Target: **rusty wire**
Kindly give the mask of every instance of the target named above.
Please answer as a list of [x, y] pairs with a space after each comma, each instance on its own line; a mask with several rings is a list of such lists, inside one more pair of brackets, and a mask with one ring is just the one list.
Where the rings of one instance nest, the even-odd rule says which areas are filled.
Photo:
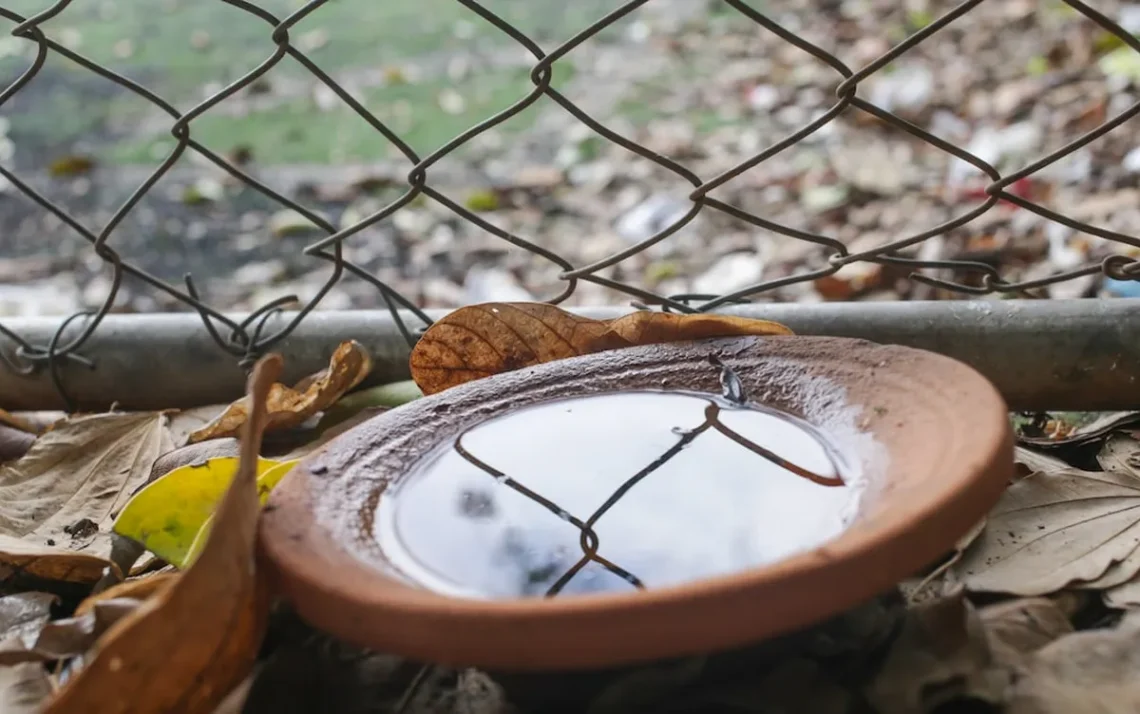
[[[1020, 293], [1097, 272], [1122, 281], [1140, 277], [1140, 262], [1127, 255], [1111, 255], [1101, 261], [1034, 280], [1006, 281], [994, 265], [972, 260], [925, 260], [902, 256], [898, 252], [970, 223], [1004, 201], [1073, 229], [1138, 249], [1140, 239], [1067, 217], [1006, 189], [1076, 151], [1140, 113], [1140, 102], [1019, 171], [1003, 176], [991, 164], [857, 95], [859, 84], [979, 5], [984, 0], [966, 0], [862, 68], [851, 68], [831, 53], [788, 30], [742, 0], [722, 0], [736, 12], [830, 67], [840, 80], [834, 104], [817, 119], [716, 176], [706, 178], [603, 125], [551, 86], [554, 65], [582, 44], [652, 0], [631, 0], [548, 51], [476, 0], [455, 0], [525, 49], [535, 59], [530, 74], [534, 88], [508, 108], [472, 126], [424, 157], [290, 42], [290, 29], [330, 0], [313, 0], [284, 18], [244, 0], [219, 0], [262, 20], [277, 50], [252, 70], [184, 113], [141, 84], [98, 64], [48, 37], [39, 27], [65, 10], [73, 0], [61, 0], [30, 18], [0, 6], [0, 17], [15, 25], [10, 35], [36, 43], [35, 61], [0, 94], [0, 108], [35, 77], [51, 52], [134, 93], [170, 116], [175, 148], [97, 232], [86, 227], [2, 164], [0, 172], [19, 192], [75, 231], [112, 270], [111, 286], [100, 308], [68, 317], [47, 344], [33, 344], [0, 323], [0, 331], [12, 344], [0, 349], [0, 359], [13, 373], [29, 374], [46, 368], [64, 400], [69, 403], [61, 373], [63, 366], [97, 367], [81, 351], [115, 303], [124, 275], [130, 275], [195, 310], [218, 345], [246, 365], [291, 333], [346, 273], [373, 284], [410, 344], [431, 321], [425, 313], [393, 287], [343, 256], [343, 244], [358, 232], [387, 219], [404, 206], [423, 195], [485, 231], [559, 266], [563, 289], [547, 301], [560, 304], [572, 295], [581, 281], [592, 282], [627, 294], [640, 304], [687, 313], [713, 310], [787, 285], [830, 276], [851, 263], [864, 261], [909, 268], [912, 280], [964, 294]], [[429, 168], [466, 143], [527, 109], [544, 96], [599, 135], [691, 184], [691, 207], [684, 215], [645, 240], [588, 265], [575, 265], [537, 243], [492, 224], [429, 185]], [[712, 197], [710, 193], [810, 136], [847, 111], [862, 111], [973, 166], [988, 177], [983, 203], [944, 223], [857, 253], [835, 238], [784, 225]], [[284, 327], [264, 335], [265, 319], [295, 301], [278, 299], [260, 307], [239, 323], [202, 301], [190, 275], [181, 287], [161, 279], [124, 260], [111, 244], [116, 227], [189, 149], [282, 207], [295, 210], [328, 235], [304, 248], [304, 254], [329, 262], [329, 276], [313, 298], [303, 303]], [[383, 208], [340, 230], [314, 211], [276, 191], [193, 138], [192, 122], [267, 74], [287, 55], [296, 61], [384, 137], [412, 164], [403, 194]], [[824, 267], [760, 282], [723, 295], [659, 295], [640, 286], [603, 276], [602, 271], [669, 238], [705, 210], [719, 211], [762, 229], [823, 247], [827, 251]], [[1111, 19], [1079, 0], [1062, 1], [1139, 53], [1140, 41]], [[922, 269], [951, 270], [964, 277], [955, 280], [923, 274]], [[63, 339], [69, 325], [83, 321], [76, 335]]]

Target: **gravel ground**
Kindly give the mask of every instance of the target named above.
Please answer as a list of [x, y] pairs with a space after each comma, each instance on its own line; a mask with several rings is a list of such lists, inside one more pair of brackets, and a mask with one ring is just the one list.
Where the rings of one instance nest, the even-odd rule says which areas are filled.
[[[656, 0], [565, 57], [573, 72], [557, 89], [606, 126], [710, 179], [789, 135], [831, 107], [840, 74], [724, 5]], [[1017, 1], [982, 4], [859, 85], [859, 96], [984, 159], [1008, 175], [1069, 142], [1140, 100], [1140, 57], [1119, 39], [1060, 3]], [[429, 170], [428, 183], [493, 224], [583, 266], [648, 238], [690, 209], [686, 180], [596, 135], [545, 97], [532, 107], [522, 130], [505, 126], [482, 134]], [[913, 235], [961, 215], [984, 200], [985, 175], [941, 150], [852, 108], [827, 126], [712, 192], [712, 197], [789, 228], [833, 237], [857, 252]], [[270, 200], [187, 155], [120, 223], [109, 240], [124, 260], [176, 284], [190, 271], [207, 301], [228, 308], [249, 308], [289, 293], [308, 300], [329, 276], [329, 264], [301, 252], [322, 234]], [[344, 256], [425, 307], [449, 307], [482, 300], [552, 298], [562, 290], [557, 264], [509, 244], [430, 200], [418, 200], [347, 240]], [[719, 211], [707, 210], [667, 240], [599, 274], [663, 294], [726, 293], [766, 280], [810, 272], [826, 265], [826, 250], [815, 244], [759, 228]], [[0, 315], [59, 315], [103, 302], [112, 272], [71, 229], [8, 186], [0, 196]], [[1066, 228], [1011, 204], [1001, 204], [965, 226], [902, 251], [901, 255], [931, 260], [969, 260], [997, 267], [1008, 281], [1040, 278], [1135, 249]], [[1132, 124], [1127, 124], [1013, 186], [1014, 192], [1077, 220], [1130, 235], [1140, 232], [1140, 145]], [[410, 163], [388, 156], [363, 162], [352, 156], [328, 164], [280, 164], [261, 150], [247, 164], [253, 176], [345, 227], [399, 197]], [[859, 69], [952, 8], [948, 2], [796, 2], [772, 19]], [[11, 131], [17, 174], [94, 231], [106, 223], [155, 166], [63, 160], [21, 155], [19, 133]], [[856, 263], [827, 278], [784, 286], [758, 298], [783, 301], [874, 300], [956, 297], [906, 280], [905, 270]], [[446, 72], [454, 86], [414, 112], [466, 114], [482, 73], [505, 64], [526, 70], [521, 50], [423, 61]], [[1038, 298], [1130, 294], [1131, 287], [1096, 275], [1033, 291]], [[347, 276], [320, 303], [321, 310], [379, 306], [380, 294], [365, 281]], [[120, 311], [179, 310], [181, 302], [128, 279], [115, 304]], [[284, 111], [298, 84], [234, 96], [225, 111], [238, 118], [259, 101], [263, 112]], [[421, 66], [407, 63], [378, 71], [347, 70], [335, 76], [355, 90], [375, 82], [406, 82]], [[622, 303], [630, 297], [584, 282], [569, 304]], [[1140, 31], [1140, 6], [1104, 3], [1098, 8], [1130, 30]], [[927, 274], [977, 285], [979, 274], [958, 270]], [[326, 92], [311, 86], [312, 102], [333, 105]]]

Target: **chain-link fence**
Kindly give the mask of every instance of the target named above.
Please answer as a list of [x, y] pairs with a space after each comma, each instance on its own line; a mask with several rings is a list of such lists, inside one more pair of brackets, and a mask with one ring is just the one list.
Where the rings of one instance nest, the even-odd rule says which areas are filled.
[[[91, 366], [83, 348], [115, 305], [125, 280], [141, 285], [164, 300], [198, 312], [220, 349], [247, 361], [288, 336], [344, 278], [353, 278], [373, 286], [410, 343], [429, 322], [421, 296], [411, 295], [350, 253], [356, 239], [424, 202], [533, 257], [528, 269], [544, 270], [555, 289], [536, 298], [567, 304], [588, 284], [608, 289], [592, 295], [628, 296], [638, 303], [680, 312], [708, 311], [742, 301], [769, 299], [788, 286], [819, 283], [855, 266], [875, 266], [928, 287], [906, 297], [933, 297], [946, 290], [958, 295], [1043, 296], [1034, 291], [1090, 275], [1130, 282], [1140, 271], [1137, 236], [1092, 224], [1105, 214], [1090, 210], [1059, 211], [1028, 183], [1140, 113], [1140, 102], [1131, 102], [1110, 116], [1105, 103], [1058, 128], [1066, 141], [1015, 170], [999, 171], [1002, 136], [984, 152], [940, 138], [936, 120], [909, 114], [898, 99], [864, 97], [859, 88], [940, 36], [951, 34], [962, 18], [1001, 3], [973, 0], [911, 19], [907, 33], [857, 67], [844, 62], [829, 49], [788, 28], [777, 13], [736, 0], [716, 2], [716, 11], [750, 23], [753, 34], [738, 54], [761, 61], [775, 42], [797, 49], [804, 63], [827, 68], [825, 85], [835, 94], [828, 106], [804, 116], [783, 137], [734, 156], [729, 167], [707, 175], [698, 174], [666, 147], [645, 145], [594, 117], [554, 84], [557, 70], [589, 43], [656, 0], [637, 0], [613, 9], [564, 40], [544, 47], [486, 6], [472, 0], [457, 0], [471, 20], [528, 53], [531, 89], [513, 98], [510, 107], [492, 114], [427, 153], [416, 149], [382, 116], [301, 50], [293, 36], [299, 24], [344, 0], [316, 0], [283, 17], [245, 0], [224, 0], [218, 4], [261, 21], [276, 50], [253, 69], [184, 111], [146, 87], [146, 82], [108, 68], [52, 34], [53, 22], [72, 11], [72, 0], [64, 0], [29, 16], [0, 6], [12, 36], [35, 47], [29, 64], [0, 94], [0, 110], [33, 88], [48, 59], [63, 60], [144, 101], [166, 116], [173, 143], [160, 162], [97, 229], [75, 218], [65, 203], [9, 165], [0, 164], [10, 190], [82, 238], [112, 276], [99, 306], [62, 320], [55, 338], [44, 344], [34, 343], [0, 324], [0, 332], [11, 342], [0, 350], [7, 369], [24, 374], [48, 368], [59, 386], [59, 367], [69, 363]], [[489, 214], [479, 201], [458, 199], [433, 183], [433, 173], [445, 159], [537, 105], [553, 106], [599, 139], [687, 186], [684, 205], [659, 210], [632, 239], [601, 254], [562, 255], [542, 234], [526, 234]], [[302, 248], [305, 258], [328, 263], [321, 284], [301, 302], [290, 296], [266, 301], [237, 321], [202, 296], [190, 274], [178, 286], [115, 248], [123, 224], [184, 156], [195, 154], [247, 189], [292, 212], [325, 234]], [[276, 187], [241, 155], [212, 149], [194, 136], [197, 122], [251, 92], [284, 60], [297, 63], [316, 80], [330, 99], [347, 107], [401, 155], [408, 168], [396, 195], [362, 215], [342, 216], [339, 223]], [[739, 182], [752, 183], [778, 156], [816, 138], [842, 120], [892, 133], [958, 166], [947, 175], [960, 176], [964, 167], [981, 180], [926, 187], [954, 195], [941, 203], [933, 225], [897, 227], [876, 233], [874, 242], [851, 240], [851, 225], [839, 226], [828, 206], [817, 207], [811, 228], [784, 223], [776, 212], [720, 199], [718, 192]], [[668, 292], [669, 281], [621, 270], [709, 216], [809, 249], [792, 269], [756, 276], [725, 290]], [[1033, 229], [1049, 224], [1104, 241], [1080, 252], [1080, 260], [1057, 263], [1047, 274], [1009, 273], [983, 249], [948, 251], [942, 239], [1012, 208], [1040, 219]], [[1116, 20], [1080, 1], [1054, 4], [1096, 32], [1102, 46], [1085, 58], [1041, 61], [1093, 64], [1107, 51], [1119, 61], [1124, 53], [1140, 55], [1140, 42]], [[266, 333], [265, 317], [295, 303], [299, 307], [284, 326]], [[565, 171], [549, 185], [523, 187], [540, 193], [572, 179]], [[762, 95], [779, 87], [753, 87], [752, 100], [763, 111]], [[1037, 71], [1047, 90], [1049, 78], [1071, 70]], [[837, 3], [819, 2], [819, 13], [829, 18]], [[909, 196], [899, 195], [895, 209], [907, 214]], [[1018, 102], [1032, 105], [1032, 91]]]

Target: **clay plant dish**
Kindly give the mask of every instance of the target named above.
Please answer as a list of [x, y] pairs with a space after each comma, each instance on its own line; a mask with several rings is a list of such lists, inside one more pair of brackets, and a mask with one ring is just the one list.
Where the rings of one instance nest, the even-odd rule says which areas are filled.
[[[782, 336], [716, 339], [628, 348], [552, 362], [471, 382], [416, 401], [362, 423], [303, 460], [272, 495], [261, 522], [260, 540], [279, 588], [308, 622], [348, 641], [424, 661], [516, 671], [591, 669], [734, 648], [805, 627], [863, 603], [946, 554], [957, 540], [988, 512], [1014, 473], [1013, 442], [1006, 406], [994, 387], [970, 367], [934, 353], [849, 339]], [[564, 399], [647, 389], [722, 395], [726, 370], [713, 367], [718, 363], [738, 377], [746, 399], [795, 415], [826, 432], [856, 464], [862, 480], [853, 516], [844, 530], [816, 546], [771, 563], [711, 577], [637, 591], [531, 597], [481, 598], [444, 593], [407, 574], [377, 541], [378, 510], [420, 464], [468, 430], [498, 416]], [[551, 461], [590, 445], [567, 444], [548, 455]], [[724, 493], [725, 513], [734, 507], [734, 494]], [[443, 522], [437, 530], [446, 548], [448, 535]]]

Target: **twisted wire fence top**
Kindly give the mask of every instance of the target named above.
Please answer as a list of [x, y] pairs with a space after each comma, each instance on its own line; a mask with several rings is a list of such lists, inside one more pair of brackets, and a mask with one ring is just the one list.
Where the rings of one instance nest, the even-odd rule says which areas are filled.
[[[0, 322], [0, 356], [11, 371], [50, 369], [58, 387], [63, 364], [93, 366], [82, 350], [107, 314], [143, 293], [130, 309], [196, 310], [221, 349], [247, 361], [284, 338], [314, 309], [383, 304], [411, 342], [430, 321], [422, 309], [484, 298], [523, 297], [568, 304], [628, 300], [681, 312], [706, 311], [749, 299], [851, 299], [909, 277], [904, 298], [985, 295], [1045, 297], [1064, 283], [1079, 284], [1073, 296], [1095, 294], [1100, 277], [1127, 282], [1140, 275], [1137, 197], [1127, 130], [1105, 137], [1140, 112], [1131, 84], [1140, 78], [1140, 43], [1121, 23], [1138, 24], [1116, 4], [1098, 10], [1082, 2], [988, 2], [899, 4], [900, 26], [866, 3], [798, 2], [794, 12], [740, 0], [585, 2], [565, 27], [525, 32], [508, 20], [521, 8], [504, 2], [448, 1], [468, 30], [498, 43], [477, 68], [446, 66], [453, 80], [431, 107], [377, 97], [360, 75], [323, 70], [318, 52], [337, 47], [337, 33], [364, 32], [395, 42], [418, 32], [413, 8], [369, 26], [364, 0], [317, 0], [302, 4], [213, 0], [209, 12], [261, 24], [266, 54], [190, 103], [165, 98], [150, 88], [152, 77], [85, 56], [66, 24], [82, 3], [64, 0], [49, 5], [11, 0], [0, 8], [12, 38], [0, 112], [16, 119], [22, 97], [42, 96], [51, 77], [77, 77], [151, 111], [144, 123], [169, 132], [130, 169], [93, 168], [78, 155], [46, 163], [19, 150], [0, 152], [4, 214], [37, 237], [77, 236], [90, 245], [76, 258], [103, 275], [82, 297], [92, 307], [66, 318], [49, 344], [32, 344]], [[350, 184], [357, 202], [301, 179], [289, 189], [244, 146], [242, 119], [259, 100], [286, 116], [293, 106], [263, 94], [284, 66], [308, 73], [319, 105], [353, 115], [352, 135], [386, 158]], [[234, 299], [223, 280], [199, 286], [193, 247], [215, 239], [212, 230], [272, 256], [288, 251], [292, 235], [307, 237], [296, 258], [321, 267], [300, 295], [258, 296], [244, 320], [229, 318]], [[511, 127], [522, 117], [537, 115], [546, 132], [565, 138], [556, 155], [495, 171], [495, 155], [549, 155]], [[214, 211], [204, 223], [168, 221], [150, 236], [144, 228], [173, 183], [185, 211]], [[526, 71], [514, 84], [492, 86], [496, 101], [472, 106], [455, 87], [479, 94], [481, 72], [502, 74], [503, 65]], [[965, 104], [1002, 105], [992, 126], [970, 132], [945, 93]], [[268, 225], [213, 209], [236, 191], [246, 207], [288, 209]], [[1025, 61], [1002, 53], [1051, 23], [1056, 42]], [[942, 64], [971, 72], [1003, 91], [979, 95], [976, 85], [940, 86]], [[465, 281], [478, 273], [507, 287], [457, 291], [433, 278], [449, 270]], [[641, 18], [655, 9], [676, 26], [649, 42]], [[478, 120], [442, 140], [437, 114]], [[267, 333], [264, 317], [287, 307], [297, 311], [284, 327]], [[145, 24], [114, 46], [125, 55], [154, 29]], [[321, 42], [312, 29], [323, 12], [342, 18]], [[372, 72], [389, 88], [409, 78], [389, 67]], [[106, 187], [113, 172], [139, 180], [117, 194]], [[669, 115], [695, 105], [705, 111], [681, 126]], [[607, 89], [598, 77], [623, 73], [634, 79]], [[586, 198], [553, 199], [581, 185], [593, 187]], [[336, 163], [360, 163], [350, 140]], [[1050, 254], [1047, 270], [1019, 254]], [[710, 96], [705, 84], [731, 88], [731, 96]], [[288, 131], [270, 149], [293, 151]], [[564, 82], [587, 61], [594, 74]], [[629, 110], [616, 118], [602, 109], [609, 102]], [[638, 73], [651, 65], [664, 73], [650, 81]], [[604, 223], [581, 219], [601, 205]], [[456, 39], [427, 33], [442, 48]], [[347, 302], [339, 289], [355, 284]]]

